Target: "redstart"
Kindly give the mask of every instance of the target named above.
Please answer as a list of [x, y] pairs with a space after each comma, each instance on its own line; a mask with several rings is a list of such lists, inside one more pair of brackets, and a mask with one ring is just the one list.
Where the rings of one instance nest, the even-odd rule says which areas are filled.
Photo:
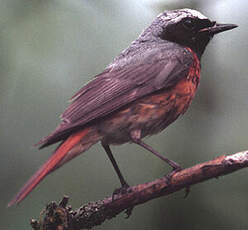
[[9, 202], [8, 206], [21, 202], [38, 184], [44, 177], [70, 160], [89, 149], [93, 145], [100, 141], [105, 150], [120, 180], [123, 189], [128, 186], [120, 171], [109, 146], [122, 144], [128, 142], [141, 146], [169, 164], [174, 171], [182, 169], [178, 164], [167, 158], [142, 141], [143, 138], [160, 132], [186, 112], [194, 97], [200, 81], [200, 59], [209, 41], [218, 33], [238, 27], [233, 24], [219, 24], [209, 19], [199, 12], [191, 9], [180, 9], [171, 11], [166, 11], [157, 16], [150, 26], [126, 49], [109, 64], [104, 71], [83, 87], [72, 97], [70, 105], [61, 116], [61, 122], [53, 133], [39, 141], [40, 149], [60, 141], [59, 145], [48, 160], [29, 180], [14, 198]]

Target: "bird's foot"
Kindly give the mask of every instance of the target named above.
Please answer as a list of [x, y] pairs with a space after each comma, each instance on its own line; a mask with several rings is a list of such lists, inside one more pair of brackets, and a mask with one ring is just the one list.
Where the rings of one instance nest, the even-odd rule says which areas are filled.
[[116, 199], [118, 195], [122, 195], [128, 193], [128, 192], [130, 188], [130, 186], [126, 183], [124, 184], [119, 188], [115, 189], [112, 195], [112, 200], [115, 200]]
[[187, 186], [185, 189], [184, 199], [185, 198], [187, 198], [190, 192], [190, 186]]
[[[172, 171], [167, 175], [165, 175], [165, 176], [167, 180], [168, 185], [170, 186], [171, 184], [171, 180], [174, 175], [178, 172], [182, 170], [182, 167], [178, 165], [177, 167], [174, 167]], [[185, 189], [185, 191], [184, 198], [188, 197], [188, 196], [190, 192], [190, 186], [187, 186]]]
[[[114, 201], [119, 195], [123, 195], [128, 193], [132, 191], [131, 187], [126, 183], [123, 183], [121, 187], [114, 190], [113, 194], [112, 195], [112, 201]], [[131, 208], [127, 208], [125, 211], [126, 217], [124, 218], [128, 218], [130, 217], [132, 213], [133, 207], [129, 207]]]
[[167, 183], [170, 185], [171, 184], [171, 180], [174, 175], [178, 172], [182, 170], [182, 167], [178, 165], [174, 167], [173, 168], [172, 170], [169, 174], [165, 175], [166, 180], [167, 178]]

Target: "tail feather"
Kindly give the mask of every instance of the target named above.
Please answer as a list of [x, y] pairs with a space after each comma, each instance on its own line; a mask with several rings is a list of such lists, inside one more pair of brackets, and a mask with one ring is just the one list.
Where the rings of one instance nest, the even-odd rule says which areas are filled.
[[[87, 150], [92, 144], [96, 143], [99, 139], [100, 138], [96, 138], [96, 135], [92, 136], [95, 138], [91, 139], [92, 135], [89, 135], [89, 140], [86, 140], [86, 145], [82, 144], [81, 145], [81, 140], [86, 137], [87, 133], [88, 135], [92, 129], [90, 128], [86, 128], [70, 136], [57, 148], [52, 156], [44, 164], [28, 181], [21, 189], [15, 197], [8, 203], [8, 207], [9, 207], [20, 202], [38, 185], [45, 176], [56, 169], [69, 160], [81, 153]], [[72, 149], [80, 143], [80, 149], [76, 148], [77, 152]]]

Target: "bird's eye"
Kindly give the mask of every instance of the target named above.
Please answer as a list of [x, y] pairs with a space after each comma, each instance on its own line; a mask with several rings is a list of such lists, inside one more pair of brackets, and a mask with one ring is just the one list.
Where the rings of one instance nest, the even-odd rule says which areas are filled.
[[187, 18], [183, 21], [183, 26], [187, 29], [189, 30], [193, 30], [195, 27], [195, 23], [193, 19], [191, 18]]

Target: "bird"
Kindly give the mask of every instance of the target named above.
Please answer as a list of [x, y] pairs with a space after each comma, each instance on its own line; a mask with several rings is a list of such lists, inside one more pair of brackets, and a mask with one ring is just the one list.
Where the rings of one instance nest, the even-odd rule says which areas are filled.
[[170, 165], [173, 172], [181, 170], [181, 166], [163, 155], [144, 142], [143, 138], [160, 132], [186, 112], [194, 97], [200, 81], [201, 57], [207, 45], [216, 34], [236, 28], [236, 24], [220, 24], [209, 19], [197, 10], [191, 9], [178, 9], [162, 12], [155, 19], [130, 46], [120, 53], [104, 70], [85, 85], [71, 98], [71, 103], [61, 116], [61, 122], [51, 134], [41, 139], [38, 143], [40, 149], [59, 142], [58, 146], [50, 157], [27, 182], [7, 205], [10, 206], [20, 203], [46, 176], [80, 154], [86, 151], [93, 145], [100, 142], [112, 164], [121, 184], [120, 188], [125, 189], [129, 187], [120, 170], [109, 145], [120, 145], [126, 143], [134, 143], [142, 147]]

